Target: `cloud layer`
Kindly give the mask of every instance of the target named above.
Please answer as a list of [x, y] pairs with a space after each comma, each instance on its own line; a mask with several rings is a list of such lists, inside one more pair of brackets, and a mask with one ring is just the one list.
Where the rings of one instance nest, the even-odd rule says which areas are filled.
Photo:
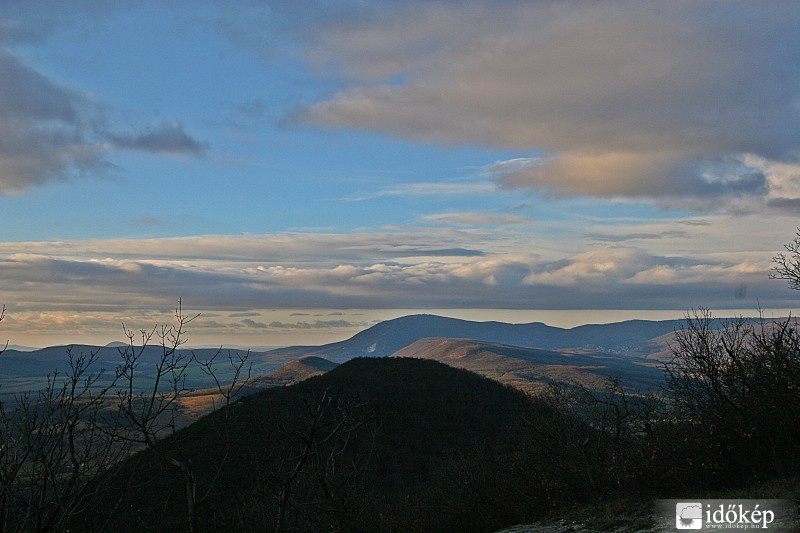
[[742, 158], [756, 156], [770, 162], [797, 163], [800, 146], [800, 12], [794, 2], [631, 2], [624, 0], [565, 2], [506, 2], [500, 10], [495, 2], [426, 2], [376, 10], [326, 28], [307, 49], [313, 63], [340, 71], [345, 86], [336, 94], [307, 108], [302, 118], [311, 124], [386, 132], [416, 140], [530, 150], [542, 154], [531, 164], [513, 169], [498, 169], [498, 182], [508, 187], [531, 187], [562, 196], [653, 198], [726, 201], [766, 195], [770, 186], [762, 169], [749, 166]]
[[[639, 239], [651, 240], [652, 235], [619, 235], [616, 240], [631, 239], [629, 244], [598, 247], [566, 254], [532, 248], [525, 252], [492, 251], [491, 239], [478, 243], [473, 235], [432, 230], [428, 233], [396, 233], [343, 235], [205, 236], [177, 239], [0, 244], [0, 290], [13, 310], [120, 310], [161, 308], [182, 297], [198, 308], [209, 310], [302, 309], [467, 308], [472, 307], [518, 309], [660, 308], [681, 310], [694, 306], [732, 308], [742, 304], [735, 299], [736, 289], [745, 284], [772, 306], [791, 297], [778, 283], [768, 281], [769, 254], [707, 254], [703, 256], [662, 256], [631, 244]], [[459, 252], [460, 240], [470, 240], [479, 252]], [[686, 233], [660, 235], [661, 239], [686, 239]], [[257, 328], [257, 320], [245, 325]]]

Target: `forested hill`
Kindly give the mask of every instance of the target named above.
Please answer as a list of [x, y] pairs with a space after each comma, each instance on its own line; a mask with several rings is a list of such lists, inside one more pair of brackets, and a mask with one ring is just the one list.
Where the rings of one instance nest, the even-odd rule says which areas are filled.
[[[506, 458], [515, 435], [532, 409], [526, 395], [486, 378], [433, 361], [413, 359], [363, 358], [344, 363], [324, 374], [291, 386], [268, 389], [209, 415], [179, 432], [161, 450], [191, 461], [196, 475], [198, 492], [210, 495], [198, 508], [198, 520], [202, 530], [275, 530], [282, 490], [291, 490], [291, 498], [284, 503], [284, 531], [321, 531], [343, 526], [348, 531], [494, 530], [531, 514], [530, 505], [541, 505], [533, 493], [525, 495], [510, 489], [503, 471], [514, 466]], [[186, 522], [186, 506], [181, 471], [166, 464], [158, 454], [142, 452], [129, 459], [102, 491], [100, 501], [121, 504], [106, 527], [114, 531], [179, 531]], [[304, 439], [316, 434], [313, 452], [292, 477], [306, 446]], [[88, 528], [93, 520], [110, 518], [87, 515], [77, 529]], [[502, 501], [502, 511], [482, 512], [482, 506], [495, 506]], [[314, 416], [322, 409], [324, 413], [315, 426]], [[136, 489], [146, 484], [146, 491]]]

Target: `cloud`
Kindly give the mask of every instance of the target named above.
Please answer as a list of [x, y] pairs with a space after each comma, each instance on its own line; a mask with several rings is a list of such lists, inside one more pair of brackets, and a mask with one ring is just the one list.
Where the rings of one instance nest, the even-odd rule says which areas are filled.
[[772, 162], [797, 162], [800, 139], [798, 72], [800, 61], [800, 12], [792, 1], [675, 2], [610, 0], [602, 2], [566, 1], [558, 2], [480, 2], [425, 2], [368, 10], [346, 19], [339, 19], [310, 36], [306, 51], [311, 63], [340, 74], [343, 86], [336, 94], [311, 105], [298, 114], [299, 121], [329, 128], [348, 128], [381, 132], [419, 141], [529, 150], [537, 154], [528, 166], [496, 174], [502, 186], [542, 190], [557, 196], [585, 196], [651, 199], [708, 211], [741, 198], [763, 199], [770, 187], [765, 173], [750, 167], [743, 159], [754, 156]]
[[251, 319], [244, 319], [240, 321], [240, 323], [248, 328], [263, 329], [267, 328], [267, 325], [263, 322], [257, 322]]
[[316, 329], [345, 328], [364, 327], [369, 325], [363, 322], [350, 322], [343, 320], [328, 320], [326, 321], [318, 320], [312, 323], [306, 322], [289, 323], [278, 321], [274, 321], [269, 324], [269, 328], [280, 329], [299, 329], [303, 330]]
[[767, 201], [767, 205], [783, 210], [794, 213], [800, 212], [800, 198], [786, 198], [778, 197], [776, 198], [772, 198]]
[[0, 194], [24, 193], [30, 187], [56, 180], [63, 180], [91, 171], [96, 171], [108, 166], [105, 157], [108, 147], [92, 141], [86, 116], [90, 104], [81, 94], [61, 86], [0, 49]]
[[116, 258], [143, 258], [149, 261], [213, 260], [219, 262], [291, 262], [301, 258], [305, 261], [329, 263], [372, 261], [376, 258], [392, 261], [410, 257], [431, 257], [450, 256], [479, 257], [485, 253], [474, 246], [474, 234], [442, 229], [424, 228], [425, 233], [418, 231], [403, 231], [354, 234], [290, 233], [282, 234], [208, 235], [163, 238], [71, 241], [19, 242], [0, 243], [0, 254], [31, 253], [49, 256], [90, 258], [112, 256]]
[[107, 133], [107, 137], [114, 146], [121, 149], [135, 150], [157, 154], [203, 156], [208, 148], [208, 144], [196, 140], [187, 134], [183, 126], [177, 123], [168, 121], [162, 121], [158, 125], [149, 127], [142, 131], [138, 132], [117, 133], [111, 132]]
[[[493, 229], [424, 227], [401, 231], [343, 234], [213, 235], [177, 238], [0, 243], [0, 292], [15, 317], [47, 312], [49, 318], [36, 319], [37, 328], [58, 317], [67, 322], [102, 315], [114, 325], [132, 315], [140, 321], [153, 310], [169, 311], [181, 297], [188, 308], [219, 315], [216, 320], [243, 335], [262, 333], [320, 332], [337, 326], [315, 322], [352, 318], [327, 313], [355, 309], [671, 309], [679, 311], [701, 306], [719, 309], [749, 307], [759, 301], [766, 308], [793, 308], [795, 294], [766, 277], [783, 238], [775, 232], [776, 223], [785, 227], [788, 241], [795, 223], [792, 217], [753, 217], [744, 235], [729, 215], [709, 215], [677, 226], [672, 218], [590, 218], [527, 224], [523, 233], [498, 232]], [[296, 324], [295, 328], [271, 326], [273, 321]], [[462, 248], [475, 253], [451, 253]], [[740, 300], [745, 286], [748, 300]]]
[[634, 240], [656, 240], [676, 238], [684, 238], [689, 237], [689, 233], [684, 231], [667, 231], [659, 233], [630, 233], [616, 234], [594, 233], [586, 234], [585, 237], [591, 240], [601, 242], [624, 242]]
[[530, 159], [527, 165], [517, 165], [517, 169], [509, 170], [502, 163], [494, 170], [499, 183], [506, 188], [532, 187], [542, 189], [558, 196], [594, 196], [599, 197], [658, 198], [669, 204], [686, 206], [693, 210], [709, 211], [713, 205], [720, 206], [722, 202], [743, 197], [764, 197], [770, 188], [765, 173], [745, 166], [738, 161], [723, 162], [721, 153], [719, 161], [701, 164], [689, 160], [682, 154], [661, 154], [626, 151], [627, 152], [585, 153], [572, 152], [553, 157]]
[[710, 256], [703, 259], [658, 256], [634, 247], [618, 248], [608, 247], [547, 259], [528, 253], [499, 253], [444, 262], [427, 260], [404, 263], [341, 263], [334, 265], [299, 260], [255, 266], [205, 260], [156, 261], [104, 258], [56, 258], [35, 254], [13, 254], [0, 259], [0, 289], [13, 311], [82, 312], [110, 312], [129, 313], [134, 309], [161, 309], [182, 298], [194, 308], [211, 311], [241, 311], [239, 325], [248, 329], [348, 327], [343, 321], [331, 320], [278, 325], [259, 321], [247, 312], [256, 309], [306, 309], [469, 308], [474, 307], [520, 309], [607, 308], [640, 308], [683, 309], [694, 306], [725, 307], [742, 303], [733, 298], [739, 286], [746, 285], [749, 294], [771, 302], [789, 299], [783, 287], [768, 281], [769, 260], [729, 259]]
[[640, 249], [632, 248], [606, 248], [581, 253], [564, 261], [546, 265], [544, 270], [533, 273], [525, 278], [525, 284], [543, 284], [555, 286], [571, 286], [584, 285], [595, 288], [599, 285], [609, 283], [617, 283], [631, 278], [639, 272], [651, 268], [658, 260]]
[[510, 225], [527, 223], [532, 220], [528, 217], [521, 215], [493, 213], [466, 212], [460, 213], [444, 213], [427, 215], [423, 217], [424, 221], [431, 222], [461, 225], [483, 226], [484, 225]]
[[409, 183], [393, 185], [375, 192], [365, 193], [343, 198], [341, 199], [347, 201], [364, 201], [384, 197], [412, 196], [451, 196], [483, 194], [497, 191], [496, 183], [485, 181], [481, 182], [441, 182], [437, 183], [429, 182]]
[[51, 182], [98, 174], [116, 168], [108, 158], [113, 149], [137, 150], [160, 155], [178, 155], [202, 157], [209, 146], [193, 138], [179, 122], [164, 121], [139, 131], [115, 131], [113, 113], [107, 106], [76, 88], [68, 87], [38, 71], [14, 54], [12, 46], [16, 44], [40, 44], [64, 30], [103, 22], [106, 15], [132, 6], [113, 5], [87, 0], [79, 0], [68, 8], [56, 3], [6, 2], [0, 20], [0, 195], [17, 194]]
[[102, 110], [79, 92], [62, 86], [28, 66], [4, 50], [0, 49], [0, 194], [13, 194], [24, 193], [31, 187], [43, 185], [49, 182], [68, 179], [102, 172], [114, 166], [107, 160], [111, 148], [137, 150], [156, 154], [179, 155], [203, 157], [208, 145], [192, 138], [179, 123], [164, 121], [141, 132], [116, 133], [105, 131], [106, 116]]

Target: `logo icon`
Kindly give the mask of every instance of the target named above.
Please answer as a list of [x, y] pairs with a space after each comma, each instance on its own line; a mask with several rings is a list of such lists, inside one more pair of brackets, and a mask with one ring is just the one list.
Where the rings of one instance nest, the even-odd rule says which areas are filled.
[[676, 504], [676, 525], [677, 529], [702, 529], [702, 503], [698, 502], [680, 502]]

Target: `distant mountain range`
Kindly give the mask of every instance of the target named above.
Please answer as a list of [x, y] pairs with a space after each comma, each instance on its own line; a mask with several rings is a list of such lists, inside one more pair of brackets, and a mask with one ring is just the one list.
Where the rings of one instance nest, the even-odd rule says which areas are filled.
[[0, 344], [0, 349], [8, 350], [12, 350], [22, 352], [28, 352], [37, 350], [40, 348], [34, 347], [26, 346], [10, 344], [6, 346]]
[[[516, 324], [497, 322], [477, 322], [430, 315], [412, 315], [376, 324], [344, 341], [318, 346], [294, 346], [251, 355], [263, 365], [314, 356], [335, 363], [342, 363], [357, 357], [382, 357], [395, 356], [437, 360], [452, 366], [469, 370], [529, 392], [537, 391], [548, 381], [579, 382], [593, 388], [600, 387], [608, 377], [618, 377], [628, 389], [654, 389], [663, 382], [663, 370], [657, 360], [669, 354], [668, 343], [675, 331], [683, 325], [682, 320], [659, 321], [634, 320], [610, 324], [586, 325], [568, 329], [549, 326], [542, 323]], [[272, 378], [268, 376], [261, 385], [270, 386]]]
[[[342, 363], [357, 357], [387, 357], [399, 352], [403, 355], [439, 360], [488, 375], [502, 375], [506, 382], [519, 384], [520, 380], [533, 383], [554, 376], [558, 368], [573, 367], [572, 375], [604, 376], [612, 374], [629, 376], [638, 386], [653, 382], [653, 366], [646, 359], [662, 359], [669, 353], [668, 344], [675, 330], [682, 326], [682, 320], [656, 321], [634, 320], [608, 324], [586, 325], [568, 329], [549, 326], [543, 323], [514, 324], [499, 322], [477, 322], [423, 314], [403, 317], [378, 323], [346, 340], [320, 346], [298, 346], [250, 352], [254, 376], [262, 376], [263, 386], [282, 381], [269, 375], [288, 363], [312, 356], [333, 363]], [[97, 368], [105, 368], [110, 374], [120, 361], [120, 342], [101, 347], [82, 345], [50, 347], [32, 351], [6, 350], [0, 359], [1, 394], [6, 395], [30, 390], [50, 372], [66, 369], [66, 353], [70, 348], [74, 354], [96, 352], [98, 359]], [[145, 375], [160, 353], [159, 347], [149, 347], [142, 360]], [[201, 348], [185, 351], [193, 353], [200, 359], [209, 359], [217, 349]], [[210, 385], [200, 375], [189, 386], [201, 389]], [[453, 353], [471, 353], [469, 358], [456, 358]], [[235, 355], [246, 353], [243, 348], [228, 350]], [[442, 339], [460, 339], [459, 343], [447, 343]], [[439, 340], [414, 345], [420, 341], [434, 338]], [[319, 372], [327, 364], [316, 361]]]
[[523, 347], [556, 350], [578, 350], [644, 357], [663, 350], [663, 343], [657, 342], [658, 338], [672, 333], [682, 325], [683, 320], [655, 321], [634, 320], [610, 324], [586, 325], [568, 329], [549, 326], [543, 323], [514, 324], [499, 322], [477, 322], [430, 315], [412, 315], [378, 323], [344, 341], [318, 346], [299, 346], [276, 349], [262, 354], [267, 357], [278, 359], [292, 359], [308, 355], [314, 355], [335, 362], [343, 362], [356, 357], [380, 357], [389, 356], [421, 339], [434, 337], [443, 338], [465, 339]]
[[[548, 382], [579, 383], [593, 389], [602, 388], [608, 378], [617, 377], [628, 390], [653, 390], [663, 383], [663, 370], [660, 363], [635, 355], [593, 352], [576, 349], [545, 350], [477, 340], [434, 337], [424, 337], [392, 353], [390, 357], [428, 359], [473, 372], [527, 392], [536, 393]], [[391, 328], [376, 326], [357, 335], [348, 341], [317, 347], [297, 347], [253, 355], [264, 358], [279, 353], [272, 361], [281, 360], [300, 354], [313, 353], [287, 363], [271, 373], [251, 378], [240, 393], [244, 395], [279, 386], [291, 385], [335, 368], [338, 364], [320, 356], [359, 353], [358, 348], [368, 342], [372, 345], [382, 341], [384, 346], [401, 346], [409, 340], [429, 332], [472, 332], [469, 322], [445, 319], [441, 322], [451, 328], [414, 330], [407, 329], [421, 322], [431, 325], [427, 318], [441, 318], [424, 316], [391, 321]], [[198, 390], [184, 397], [181, 402], [187, 413], [197, 416], [218, 408], [223, 400], [216, 388]], [[651, 328], [651, 333], [660, 333], [663, 328]], [[368, 351], [369, 355], [374, 356], [377, 350]]]

